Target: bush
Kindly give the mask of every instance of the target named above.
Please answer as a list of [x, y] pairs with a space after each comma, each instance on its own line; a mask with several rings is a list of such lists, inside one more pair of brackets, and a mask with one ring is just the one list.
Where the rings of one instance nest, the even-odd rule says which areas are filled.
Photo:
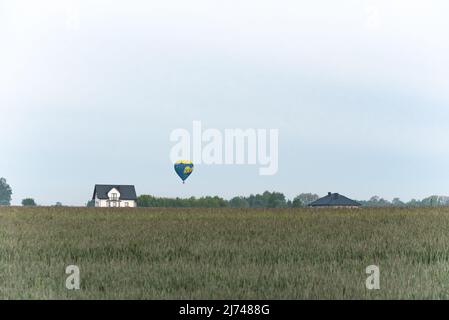
[[27, 198], [22, 200], [22, 205], [25, 206], [35, 206], [37, 205], [34, 199], [30, 198]]

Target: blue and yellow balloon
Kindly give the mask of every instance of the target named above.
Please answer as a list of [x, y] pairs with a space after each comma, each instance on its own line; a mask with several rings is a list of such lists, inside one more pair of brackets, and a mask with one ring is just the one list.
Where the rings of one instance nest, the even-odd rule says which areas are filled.
[[185, 182], [185, 181], [190, 175], [193, 171], [193, 168], [194, 166], [192, 162], [187, 160], [180, 160], [175, 163], [174, 166], [175, 171], [182, 180], [184, 184]]

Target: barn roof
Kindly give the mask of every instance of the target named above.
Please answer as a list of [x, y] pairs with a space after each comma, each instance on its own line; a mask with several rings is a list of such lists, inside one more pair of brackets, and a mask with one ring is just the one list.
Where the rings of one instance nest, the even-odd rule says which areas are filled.
[[98, 184], [96, 185], [95, 186], [94, 191], [92, 199], [96, 199], [95, 198], [97, 195], [98, 199], [108, 199], [108, 193], [114, 188], [118, 190], [120, 194], [120, 200], [137, 200], [136, 189], [135, 191], [135, 186], [131, 185], [102, 185]]
[[328, 195], [313, 202], [308, 205], [312, 207], [331, 206], [361, 206], [361, 204], [344, 196], [337, 193], [330, 193], [329, 191]]

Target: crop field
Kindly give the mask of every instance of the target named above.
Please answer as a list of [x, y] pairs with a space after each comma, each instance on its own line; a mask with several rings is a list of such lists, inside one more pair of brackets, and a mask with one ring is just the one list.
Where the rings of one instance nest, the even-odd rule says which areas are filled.
[[[307, 209], [114, 209], [47, 207], [25, 208], [19, 207], [0, 207], [0, 299], [383, 299], [402, 299], [406, 298], [449, 299], [449, 208]], [[81, 283], [80, 290], [68, 290], [65, 285], [67, 276], [65, 268], [69, 265], [79, 266]], [[365, 286], [368, 265], [377, 265], [380, 269], [380, 290], [368, 290]]]

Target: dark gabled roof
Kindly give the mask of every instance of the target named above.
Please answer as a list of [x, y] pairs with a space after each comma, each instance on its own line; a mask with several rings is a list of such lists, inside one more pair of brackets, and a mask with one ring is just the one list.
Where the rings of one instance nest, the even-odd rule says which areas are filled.
[[92, 199], [95, 199], [95, 195], [96, 196], [100, 199], [108, 199], [108, 192], [114, 188], [118, 190], [120, 194], [120, 200], [137, 200], [137, 197], [135, 187], [132, 185], [95, 185], [95, 187]]
[[312, 207], [329, 206], [361, 206], [361, 204], [344, 196], [337, 193], [333, 193], [333, 194], [329, 192], [328, 195], [313, 202], [308, 205]]

